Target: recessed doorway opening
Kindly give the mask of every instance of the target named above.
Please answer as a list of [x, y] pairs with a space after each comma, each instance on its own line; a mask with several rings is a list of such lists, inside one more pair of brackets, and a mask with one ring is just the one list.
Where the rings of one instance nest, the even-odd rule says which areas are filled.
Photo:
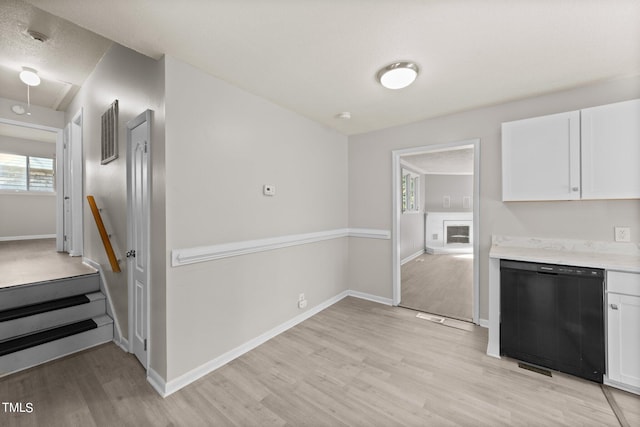
[[[479, 149], [479, 139], [443, 144], [431, 145], [392, 152], [393, 178], [393, 304], [416, 310], [479, 324], [479, 270], [477, 258], [478, 251]], [[419, 192], [412, 196], [416, 205], [412, 210], [406, 209], [406, 176], [410, 176]]]

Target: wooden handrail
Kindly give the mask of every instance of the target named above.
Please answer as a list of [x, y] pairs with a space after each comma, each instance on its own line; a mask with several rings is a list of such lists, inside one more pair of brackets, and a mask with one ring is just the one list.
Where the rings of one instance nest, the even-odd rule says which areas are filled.
[[100, 212], [93, 196], [89, 195], [88, 194], [87, 198], [96, 223], [97, 227], [110, 263], [113, 272], [121, 272], [116, 256], [110, 241], [109, 236], [104, 225]]

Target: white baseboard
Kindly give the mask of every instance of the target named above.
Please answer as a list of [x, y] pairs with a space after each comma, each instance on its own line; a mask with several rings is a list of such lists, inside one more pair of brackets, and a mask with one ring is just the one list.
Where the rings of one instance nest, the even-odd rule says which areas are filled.
[[489, 328], [489, 320], [487, 319], [479, 319], [479, 325], [484, 328]]
[[9, 241], [26, 240], [43, 239], [56, 238], [56, 234], [47, 234], [45, 235], [32, 235], [18, 236], [14, 236], [0, 237], [0, 241]]
[[374, 295], [357, 291], [349, 290], [347, 296], [351, 296], [357, 298], [374, 302], [389, 306], [393, 306], [393, 302], [391, 298], [387, 298]]
[[167, 382], [156, 372], [149, 367], [147, 379], [152, 386], [162, 397], [166, 397], [239, 357], [269, 340], [302, 322], [334, 304], [346, 297], [350, 296], [386, 305], [392, 306], [392, 299], [356, 291], [346, 290], [301, 314], [262, 334], [202, 365], [182, 375], [177, 378]]
[[83, 257], [82, 262], [99, 271], [101, 282], [101, 290], [105, 295], [107, 302], [107, 314], [114, 320], [114, 334], [113, 341], [126, 352], [130, 352], [127, 339], [123, 337], [119, 322], [113, 306], [112, 300], [107, 285], [107, 281], [100, 264], [88, 258]]
[[156, 391], [159, 394], [164, 398], [170, 395], [166, 391], [166, 383], [164, 379], [155, 371], [151, 368], [149, 368], [147, 374], [147, 380], [150, 384]]
[[603, 380], [604, 384], [608, 386], [623, 390], [633, 394], [640, 395], [640, 387], [635, 386], [622, 383], [612, 380], [605, 376]]
[[425, 249], [423, 249], [401, 260], [401, 265], [403, 265], [411, 261], [416, 258], [417, 258], [425, 253]]

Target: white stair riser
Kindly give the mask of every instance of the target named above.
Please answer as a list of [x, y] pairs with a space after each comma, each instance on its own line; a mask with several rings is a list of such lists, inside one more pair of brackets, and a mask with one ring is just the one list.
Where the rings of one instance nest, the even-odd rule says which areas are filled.
[[47, 343], [13, 353], [0, 357], [0, 377], [32, 367], [88, 348], [114, 340], [113, 339], [113, 322], [108, 323], [104, 322], [98, 322], [99, 327], [94, 329]]
[[0, 322], [0, 341], [19, 336], [72, 323], [106, 314], [106, 306], [104, 296], [103, 299], [95, 300], [88, 303], [61, 309], [3, 322]]
[[92, 274], [46, 282], [4, 288], [0, 289], [0, 310], [4, 310], [72, 296], [86, 294], [100, 291], [100, 280], [98, 274]]

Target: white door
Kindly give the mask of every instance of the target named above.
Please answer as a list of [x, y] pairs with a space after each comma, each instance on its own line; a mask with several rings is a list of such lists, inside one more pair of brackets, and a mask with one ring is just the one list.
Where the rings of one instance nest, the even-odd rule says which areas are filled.
[[580, 111], [569, 112], [503, 123], [502, 128], [502, 181], [503, 201], [540, 200], [576, 200], [580, 198]]
[[127, 124], [127, 159], [128, 207], [129, 249], [127, 253], [129, 276], [129, 333], [130, 351], [135, 354], [144, 367], [148, 367], [148, 295], [149, 277], [148, 273], [149, 247], [149, 172], [150, 126], [151, 112], [148, 110]]
[[68, 253], [71, 251], [72, 233], [72, 221], [71, 198], [71, 160], [70, 137], [70, 124], [67, 124], [64, 129], [63, 144], [63, 171], [62, 175], [63, 203], [63, 251]]
[[608, 306], [608, 377], [612, 380], [632, 386], [640, 388], [640, 338], [638, 330], [640, 323], [640, 296], [627, 295], [612, 293], [607, 294]]
[[631, 199], [640, 198], [640, 169], [638, 165], [640, 161], [640, 99], [605, 105], [581, 110], [582, 195], [582, 199]]

